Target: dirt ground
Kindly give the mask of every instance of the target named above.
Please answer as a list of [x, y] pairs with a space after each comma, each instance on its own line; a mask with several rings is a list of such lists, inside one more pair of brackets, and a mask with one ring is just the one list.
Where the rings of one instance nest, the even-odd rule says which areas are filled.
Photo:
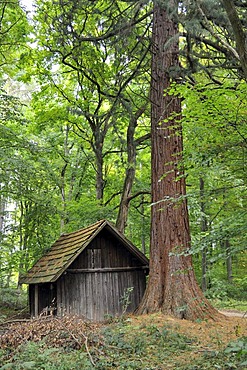
[[143, 316], [132, 317], [133, 326], [145, 322], [145, 325], [152, 324], [163, 326], [165, 324], [172, 329], [191, 338], [195, 338], [198, 344], [199, 348], [206, 349], [209, 345], [211, 349], [217, 349], [219, 350], [225, 347], [228, 343], [237, 339], [243, 336], [247, 336], [247, 316], [241, 312], [224, 310], [220, 312], [223, 314], [221, 320], [217, 321], [207, 320], [209, 321], [193, 322], [186, 320], [181, 320], [160, 314], [147, 315]]

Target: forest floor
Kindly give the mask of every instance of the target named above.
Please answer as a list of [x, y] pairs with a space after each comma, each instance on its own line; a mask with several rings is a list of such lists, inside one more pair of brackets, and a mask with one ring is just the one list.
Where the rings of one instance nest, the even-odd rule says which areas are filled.
[[161, 314], [156, 314], [124, 317], [108, 322], [95, 324], [86, 322], [76, 317], [65, 317], [61, 319], [53, 317], [43, 317], [38, 319], [22, 321], [5, 320], [0, 323], [0, 369], [29, 369], [60, 370], [121, 369], [163, 370], [167, 369], [180, 370], [201, 370], [205, 369], [238, 370], [247, 368], [247, 318], [244, 312], [233, 310], [224, 310], [224, 316], [218, 321], [203, 321], [193, 322], [185, 320], [181, 320]]

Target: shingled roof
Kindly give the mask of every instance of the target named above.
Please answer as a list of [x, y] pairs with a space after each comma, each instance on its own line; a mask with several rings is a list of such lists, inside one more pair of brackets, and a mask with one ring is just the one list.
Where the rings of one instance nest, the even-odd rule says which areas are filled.
[[42, 257], [35, 264], [26, 274], [20, 277], [20, 283], [29, 284], [42, 283], [55, 282], [88, 245], [103, 228], [107, 228], [113, 235], [123, 243], [126, 248], [140, 260], [148, 266], [148, 259], [109, 222], [105, 220], [101, 220], [94, 224], [74, 232], [66, 234], [62, 234], [58, 240], [52, 245], [50, 250]]

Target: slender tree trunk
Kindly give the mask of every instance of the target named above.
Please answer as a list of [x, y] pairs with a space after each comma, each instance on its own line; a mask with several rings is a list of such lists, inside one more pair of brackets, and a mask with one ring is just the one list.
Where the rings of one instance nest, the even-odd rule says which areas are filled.
[[134, 162], [133, 164], [133, 168], [131, 163], [128, 163], [128, 167], [126, 171], [126, 174], [120, 203], [119, 210], [116, 223], [116, 228], [123, 233], [127, 225], [128, 214], [129, 210], [129, 199], [128, 199], [131, 194], [131, 191], [133, 184], [135, 176], [135, 171]]
[[[0, 245], [2, 245], [2, 242], [4, 234], [4, 219], [5, 209], [5, 205], [4, 196], [3, 198], [0, 194]], [[0, 288], [3, 284], [3, 278], [1, 270], [0, 271]], [[1, 254], [0, 256], [0, 264], [1, 266], [3, 262], [3, 258]], [[1, 188], [1, 183], [0, 185], [0, 190]]]
[[100, 131], [100, 127], [96, 126], [93, 132], [95, 141], [93, 146], [94, 154], [95, 152], [96, 173], [96, 199], [100, 201], [101, 202], [103, 201], [104, 191], [104, 187], [103, 166], [103, 147], [104, 137]]
[[181, 318], [191, 319], [215, 317], [217, 312], [204, 297], [196, 281], [192, 266], [192, 259], [190, 253], [190, 235], [188, 213], [186, 201], [185, 182], [182, 166], [182, 133], [180, 119], [181, 108], [180, 99], [176, 96], [172, 96], [164, 92], [170, 85], [171, 77], [179, 67], [178, 26], [175, 21], [177, 6], [177, 1], [169, 0], [167, 10], [163, 7], [160, 1], [154, 1], [154, 12], [152, 46], [151, 111], [152, 183], [151, 237], [150, 256], [150, 274], [147, 288], [137, 313], [146, 313], [160, 311]]
[[63, 128], [61, 129], [64, 136], [63, 152], [63, 156], [64, 164], [61, 171], [60, 178], [60, 189], [62, 205], [62, 214], [60, 220], [60, 233], [63, 233], [65, 225], [69, 222], [67, 208], [67, 204], [66, 183], [66, 174], [68, 166], [69, 150], [68, 139], [69, 141], [69, 132], [70, 130], [68, 125], [67, 124], [63, 130]]
[[100, 201], [104, 200], [103, 199], [104, 193], [104, 188], [103, 169], [103, 157], [101, 148], [98, 148], [95, 154], [96, 154], [96, 199]]
[[136, 144], [134, 136], [137, 125], [138, 118], [142, 115], [146, 108], [147, 107], [143, 106], [135, 114], [131, 114], [130, 122], [129, 123], [127, 133], [127, 148], [128, 160], [123, 189], [120, 203], [119, 210], [116, 223], [116, 227], [123, 233], [127, 225], [128, 214], [129, 212], [130, 202], [129, 198], [131, 195], [132, 189], [134, 182], [136, 170]]
[[231, 248], [229, 239], [227, 238], [225, 241], [226, 259], [227, 275], [227, 279], [229, 283], [232, 283], [233, 279], [232, 272], [232, 263]]
[[62, 212], [60, 220], [60, 233], [63, 233], [64, 231], [65, 224], [68, 222], [66, 222], [67, 216], [67, 208], [66, 197], [65, 180], [65, 176], [67, 165], [68, 164], [65, 164], [62, 169], [60, 177], [60, 189], [62, 205]]
[[[204, 182], [203, 178], [200, 178], [200, 194], [201, 202], [200, 200], [201, 216], [201, 231], [203, 232], [207, 231], [207, 221], [205, 215], [205, 211], [204, 192]], [[201, 265], [202, 273], [201, 284], [202, 290], [204, 293], [207, 289], [207, 276], [206, 278], [207, 272], [207, 249], [205, 246], [202, 250], [202, 260]]]
[[[19, 242], [19, 248], [22, 254], [22, 256], [20, 260], [19, 261], [18, 271], [22, 273], [24, 271], [28, 256], [28, 242], [27, 244], [28, 238], [28, 227], [27, 223], [25, 219], [27, 214], [28, 214], [28, 209], [29, 207], [27, 202], [21, 200], [20, 205], [20, 214], [19, 233], [20, 237]], [[22, 289], [22, 284], [20, 283], [18, 278], [18, 285], [17, 283], [18, 288]]]
[[[5, 201], [4, 197], [0, 196], [0, 241], [4, 231], [4, 220], [5, 208], [6, 204], [5, 206]], [[1, 184], [0, 186], [1, 188]]]
[[141, 211], [140, 209], [141, 215], [141, 240], [142, 250], [143, 254], [146, 254], [146, 250], [145, 235], [145, 223], [144, 206], [144, 197], [142, 194], [141, 205]]
[[[129, 209], [129, 197], [131, 194], [133, 183], [134, 183], [136, 167], [136, 149], [134, 143], [133, 138], [132, 136], [131, 143], [128, 143], [128, 162], [126, 171], [124, 184], [119, 207], [119, 210], [116, 223], [116, 227], [123, 233], [127, 225], [127, 221]], [[130, 133], [129, 127], [128, 130], [128, 137], [129, 135], [133, 136], [133, 132]]]

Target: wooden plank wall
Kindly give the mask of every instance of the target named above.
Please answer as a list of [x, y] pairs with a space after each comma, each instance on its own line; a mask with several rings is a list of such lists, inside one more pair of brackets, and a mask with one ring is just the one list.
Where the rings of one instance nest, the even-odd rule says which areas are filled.
[[72, 273], [71, 270], [123, 267], [142, 267], [141, 262], [134, 256], [115, 238], [108, 232], [103, 230], [86, 248], [76, 260], [72, 263], [67, 272], [58, 279], [57, 284], [57, 311], [58, 315], [63, 315], [67, 314], [78, 315], [94, 321], [102, 321], [108, 316], [113, 316], [122, 315], [124, 308], [121, 299], [124, 295], [126, 289], [133, 287], [133, 291], [130, 295], [130, 304], [127, 311], [132, 313], [140, 302], [144, 293], [146, 284], [146, 279], [144, 271], [140, 269], [124, 271], [105, 271], [91, 272], [93, 271]]
[[57, 285], [57, 303], [58, 315], [66, 315], [64, 314], [78, 315], [94, 321], [102, 321], [108, 316], [118, 316], [122, 314], [124, 309], [123, 303], [121, 299], [124, 295], [126, 289], [132, 287], [134, 288], [130, 295], [130, 304], [126, 312], [133, 312], [140, 302], [145, 290], [145, 276], [142, 270], [137, 271], [106, 272], [84, 273], [76, 273], [78, 274], [69, 273], [60, 278]]
[[103, 230], [87, 247], [70, 267], [71, 268], [95, 268], [100, 267], [104, 268], [106, 267], [137, 266], [141, 266], [141, 262], [126, 249], [120, 242], [120, 241], [113, 237], [107, 230]]

